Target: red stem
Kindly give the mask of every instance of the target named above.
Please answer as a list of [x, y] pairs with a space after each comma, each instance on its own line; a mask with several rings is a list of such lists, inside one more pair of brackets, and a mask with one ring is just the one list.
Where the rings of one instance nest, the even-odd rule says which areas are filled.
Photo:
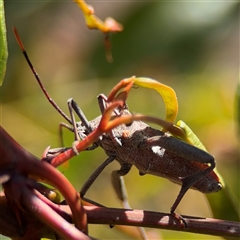
[[82, 240], [90, 240], [90, 238], [84, 234], [64, 219], [50, 207], [38, 198], [29, 188], [25, 187], [23, 190], [23, 196], [22, 201], [26, 208], [27, 208], [32, 212], [47, 225], [49, 226], [55, 231], [59, 234], [65, 239]]
[[1, 171], [6, 168], [19, 173], [25, 175], [27, 174], [36, 176], [36, 177], [46, 181], [58, 189], [62, 194], [71, 208], [73, 214], [74, 222], [77, 228], [86, 233], [87, 233], [87, 222], [86, 215], [82, 206], [79, 193], [76, 191], [67, 178], [52, 166], [46, 162], [40, 161], [34, 156], [21, 147], [15, 140], [11, 138], [5, 130], [0, 126], [0, 155], [1, 153], [0, 169]]

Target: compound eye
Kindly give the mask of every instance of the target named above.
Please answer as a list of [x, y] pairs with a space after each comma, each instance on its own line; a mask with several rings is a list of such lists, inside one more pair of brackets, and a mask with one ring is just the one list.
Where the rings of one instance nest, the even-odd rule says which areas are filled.
[[211, 193], [220, 191], [222, 188], [222, 184], [220, 182], [216, 182], [216, 183], [209, 184], [208, 188], [207, 189], [207, 193]]

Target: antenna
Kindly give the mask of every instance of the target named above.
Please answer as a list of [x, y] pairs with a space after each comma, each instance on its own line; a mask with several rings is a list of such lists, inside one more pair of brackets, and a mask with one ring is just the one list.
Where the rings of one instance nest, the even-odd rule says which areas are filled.
[[31, 62], [25, 49], [19, 34], [16, 28], [17, 27], [13, 27], [13, 31], [18, 44], [29, 66], [37, 81], [40, 87], [48, 100], [57, 111], [71, 124], [72, 124], [72, 122], [71, 120], [63, 111], [57, 104], [50, 96], [47, 91], [43, 85], [41, 80], [39, 76]]

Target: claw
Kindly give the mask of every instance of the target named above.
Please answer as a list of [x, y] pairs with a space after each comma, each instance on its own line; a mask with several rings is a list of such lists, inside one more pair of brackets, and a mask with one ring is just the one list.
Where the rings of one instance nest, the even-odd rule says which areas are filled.
[[44, 161], [49, 162], [54, 158], [64, 152], [70, 148], [66, 147], [58, 148], [50, 149], [50, 146], [48, 146], [44, 151], [42, 155], [42, 157], [41, 161]]
[[171, 214], [174, 218], [182, 223], [183, 223], [185, 228], [188, 228], [188, 225], [186, 221], [180, 214], [173, 212], [171, 212]]

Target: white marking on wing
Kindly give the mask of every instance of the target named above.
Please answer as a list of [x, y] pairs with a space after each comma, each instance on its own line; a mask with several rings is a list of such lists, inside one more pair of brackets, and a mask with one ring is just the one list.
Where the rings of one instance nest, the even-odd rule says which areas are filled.
[[165, 152], [165, 149], [159, 146], [152, 146], [152, 148], [151, 148], [153, 152], [154, 153], [160, 156], [161, 157], [163, 157]]

